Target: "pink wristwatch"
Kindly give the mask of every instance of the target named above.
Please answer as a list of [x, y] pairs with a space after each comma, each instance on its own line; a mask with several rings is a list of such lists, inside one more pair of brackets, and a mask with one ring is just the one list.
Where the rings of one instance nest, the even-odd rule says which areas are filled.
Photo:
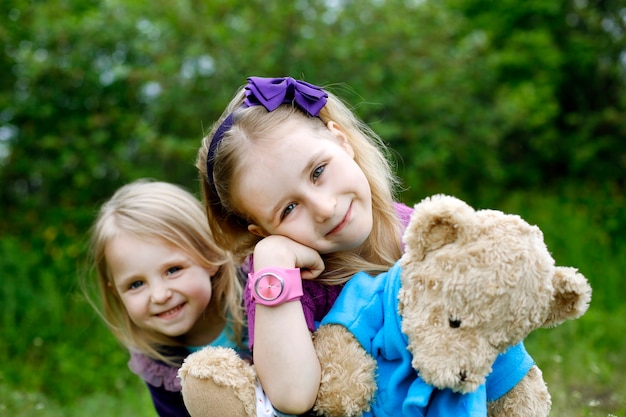
[[249, 275], [248, 283], [253, 298], [257, 303], [268, 306], [273, 306], [302, 298], [303, 294], [301, 276], [299, 268], [289, 268], [267, 267]]

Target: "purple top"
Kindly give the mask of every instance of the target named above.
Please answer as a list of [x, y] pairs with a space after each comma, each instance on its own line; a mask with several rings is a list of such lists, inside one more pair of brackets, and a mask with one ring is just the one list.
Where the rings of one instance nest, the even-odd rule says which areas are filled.
[[[308, 328], [312, 332], [316, 331], [316, 326], [328, 312], [341, 292], [343, 285], [328, 285], [322, 284], [314, 280], [303, 280], [303, 295], [301, 299], [304, 314]], [[248, 286], [246, 284], [244, 294], [244, 299], [248, 322], [249, 340], [250, 349], [252, 349], [254, 337], [255, 303], [251, 296]], [[400, 203], [394, 203], [394, 207], [397, 215], [401, 223], [405, 228], [408, 225], [413, 208]]]
[[[178, 366], [171, 366], [136, 352], [131, 352], [131, 356], [128, 365], [132, 372], [141, 377], [145, 382], [150, 392], [155, 409], [160, 417], [188, 417], [189, 415], [185, 407], [181, 393], [181, 389], [180, 380], [177, 378]], [[181, 354], [188, 354], [187, 350], [181, 349]]]
[[164, 363], [148, 357], [138, 352], [131, 352], [131, 357], [128, 364], [131, 371], [142, 378], [147, 383], [156, 387], [163, 387], [166, 391], [176, 392], [181, 390], [181, 385], [180, 381], [177, 377], [178, 367], [170, 366]]

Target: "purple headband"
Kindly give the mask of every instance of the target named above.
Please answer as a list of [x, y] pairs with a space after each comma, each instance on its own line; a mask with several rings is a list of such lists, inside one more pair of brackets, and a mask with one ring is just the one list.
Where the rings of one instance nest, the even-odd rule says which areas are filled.
[[[249, 77], [245, 90], [245, 100], [241, 107], [246, 108], [261, 105], [270, 113], [283, 104], [291, 104], [311, 117], [318, 117], [321, 110], [326, 104], [328, 95], [322, 88], [300, 80], [296, 80], [290, 77], [278, 78]], [[225, 134], [233, 126], [233, 113], [230, 113], [219, 126], [212, 139], [207, 154], [207, 179], [217, 197], [217, 191], [213, 179], [214, 154], [217, 148], [223, 139]]]

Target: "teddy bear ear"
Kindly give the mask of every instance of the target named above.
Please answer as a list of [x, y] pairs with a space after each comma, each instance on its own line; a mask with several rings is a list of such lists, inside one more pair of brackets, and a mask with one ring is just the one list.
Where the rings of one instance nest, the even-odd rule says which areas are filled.
[[464, 229], [474, 222], [474, 209], [458, 198], [440, 194], [426, 198], [414, 206], [414, 210], [404, 235], [405, 253], [410, 254], [413, 259], [422, 261], [428, 252], [438, 249], [457, 240]]
[[542, 327], [550, 327], [555, 326], [569, 319], [575, 319], [581, 316], [587, 311], [591, 298], [592, 290], [587, 280], [576, 268], [568, 267], [556, 267], [552, 282], [554, 289], [554, 295], [549, 316]]

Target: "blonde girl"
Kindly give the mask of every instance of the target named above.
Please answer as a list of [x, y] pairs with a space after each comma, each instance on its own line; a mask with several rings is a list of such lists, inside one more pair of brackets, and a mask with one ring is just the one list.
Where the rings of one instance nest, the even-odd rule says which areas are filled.
[[291, 78], [272, 78], [250, 77], [246, 85], [238, 91], [199, 149], [197, 163], [203, 186], [203, 196], [210, 226], [219, 245], [232, 251], [239, 260], [252, 253], [254, 271], [249, 277], [245, 292], [250, 341], [256, 370], [262, 386], [275, 408], [285, 413], [302, 414], [310, 410], [315, 401], [320, 382], [320, 365], [312, 343], [311, 333], [333, 305], [344, 283], [357, 272], [365, 271], [373, 275], [388, 270], [402, 255], [401, 237], [412, 210], [394, 201], [395, 178], [386, 156], [387, 151], [379, 137], [366, 125], [335, 95], [317, 86]]
[[156, 409], [160, 416], [189, 416], [184, 406], [177, 372], [185, 356], [205, 346], [220, 346], [236, 349], [243, 358], [249, 357], [242, 304], [242, 274], [235, 266], [230, 255], [214, 242], [201, 204], [193, 195], [178, 186], [169, 183], [146, 180], [140, 180], [121, 187], [100, 209], [90, 234], [90, 255], [97, 282], [84, 283], [87, 295], [116, 338], [131, 352], [130, 369], [145, 381], [149, 389]]

